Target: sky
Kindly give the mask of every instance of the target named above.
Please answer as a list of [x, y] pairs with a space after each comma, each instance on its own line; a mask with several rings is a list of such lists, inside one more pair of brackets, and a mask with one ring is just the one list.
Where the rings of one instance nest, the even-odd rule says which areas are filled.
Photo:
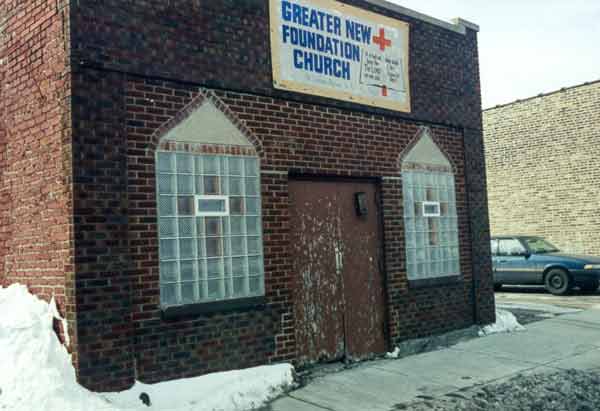
[[600, 80], [600, 0], [390, 0], [400, 5], [446, 21], [459, 17], [480, 25], [479, 46], [483, 107], [487, 108], [590, 81]]

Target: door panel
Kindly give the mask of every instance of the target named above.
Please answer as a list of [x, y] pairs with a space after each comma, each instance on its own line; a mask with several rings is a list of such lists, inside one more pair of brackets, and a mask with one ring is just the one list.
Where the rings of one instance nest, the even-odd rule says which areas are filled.
[[519, 240], [515, 239], [499, 239], [499, 255], [497, 259], [497, 272], [502, 276], [502, 283], [509, 284], [536, 284], [536, 268], [534, 263], [528, 258], [523, 255], [526, 250]]
[[[384, 312], [384, 293], [383, 276], [380, 270], [381, 264], [379, 228], [379, 213], [377, 201], [376, 186], [367, 183], [355, 184], [339, 185], [340, 199], [345, 206], [341, 208], [344, 225], [342, 230], [344, 263], [343, 268], [344, 291], [347, 304], [345, 308], [347, 325], [346, 331], [347, 356], [354, 358], [365, 358], [371, 354], [384, 352], [385, 348], [384, 327], [385, 323]], [[355, 195], [358, 191], [365, 194], [367, 209], [366, 215], [358, 217], [354, 206]]]
[[[298, 352], [300, 362], [329, 361], [344, 357], [361, 358], [385, 351], [384, 324], [384, 289], [380, 260], [379, 210], [376, 198], [376, 185], [366, 182], [334, 182], [291, 180], [290, 186], [293, 268], [297, 281], [295, 301]], [[366, 215], [358, 217], [355, 194], [364, 192]]]
[[338, 193], [328, 185], [291, 180], [289, 188], [291, 207], [290, 219], [292, 230], [291, 242], [294, 274], [296, 280], [295, 291], [295, 312], [298, 355], [300, 363], [316, 361], [331, 361], [343, 358], [345, 354], [344, 331], [344, 299], [342, 278], [339, 268], [339, 257], [341, 221], [340, 212], [332, 205], [338, 203]]
[[525, 258], [521, 256], [500, 256], [498, 262], [498, 270], [502, 275], [502, 283], [507, 284], [527, 284], [529, 280], [525, 265]]

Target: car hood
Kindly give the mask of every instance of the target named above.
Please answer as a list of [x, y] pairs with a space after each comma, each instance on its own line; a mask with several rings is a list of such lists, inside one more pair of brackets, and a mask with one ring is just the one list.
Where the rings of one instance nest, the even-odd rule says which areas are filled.
[[571, 254], [559, 252], [554, 252], [556, 253], [551, 253], [539, 254], [539, 256], [546, 256], [556, 258], [566, 259], [583, 263], [596, 264], [600, 264], [600, 257], [580, 254]]

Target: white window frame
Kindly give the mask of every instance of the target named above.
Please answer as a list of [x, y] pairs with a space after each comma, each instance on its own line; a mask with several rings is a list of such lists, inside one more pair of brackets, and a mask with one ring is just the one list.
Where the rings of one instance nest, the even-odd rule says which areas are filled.
[[[217, 195], [195, 195], [195, 200], [194, 204], [195, 210], [195, 216], [200, 217], [210, 217], [229, 216], [230, 214], [229, 200], [229, 196]], [[225, 211], [207, 212], [203, 212], [199, 211], [198, 202], [202, 200], [207, 200], [224, 201], [225, 207]]]
[[[441, 215], [441, 206], [439, 201], [424, 201], [422, 204], [422, 211], [423, 217], [440, 217]], [[436, 207], [437, 212], [431, 213], [426, 212], [427, 207], [429, 207], [432, 206]]]

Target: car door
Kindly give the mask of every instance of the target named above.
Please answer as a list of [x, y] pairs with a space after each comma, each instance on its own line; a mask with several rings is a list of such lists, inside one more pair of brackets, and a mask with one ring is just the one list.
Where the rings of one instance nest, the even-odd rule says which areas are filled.
[[499, 258], [498, 251], [498, 245], [499, 241], [496, 239], [491, 239], [490, 243], [491, 247], [492, 264], [494, 281], [495, 284], [502, 284], [503, 277], [502, 276], [502, 272], [497, 271], [498, 262]]
[[544, 280], [543, 276], [544, 270], [549, 261], [549, 256], [545, 253], [538, 254], [536, 253], [541, 247], [537, 245], [537, 241], [543, 241], [545, 240], [534, 237], [530, 237], [526, 238], [522, 238], [521, 240], [523, 244], [528, 250], [530, 254], [529, 261], [530, 267], [534, 270], [528, 271], [527, 275], [531, 280], [530, 284], [537, 284], [539, 285], [544, 284]]
[[533, 275], [536, 267], [533, 267], [526, 249], [518, 238], [500, 238], [498, 245], [498, 254], [496, 268], [497, 273], [502, 280], [497, 282], [507, 284], [530, 284], [534, 283]]

